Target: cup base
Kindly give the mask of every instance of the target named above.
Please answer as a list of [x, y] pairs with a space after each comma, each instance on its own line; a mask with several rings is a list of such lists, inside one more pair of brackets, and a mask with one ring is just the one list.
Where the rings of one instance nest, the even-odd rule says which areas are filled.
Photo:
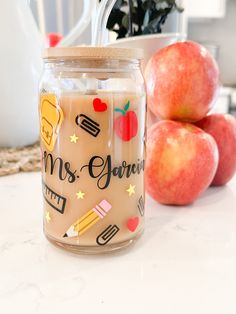
[[143, 233], [143, 229], [136, 234], [134, 238], [121, 242], [113, 244], [102, 246], [85, 246], [69, 244], [64, 242], [61, 242], [53, 237], [45, 233], [45, 236], [50, 243], [67, 251], [78, 254], [85, 255], [95, 255], [111, 253], [126, 249], [127, 248], [135, 244], [135, 243], [142, 234]]

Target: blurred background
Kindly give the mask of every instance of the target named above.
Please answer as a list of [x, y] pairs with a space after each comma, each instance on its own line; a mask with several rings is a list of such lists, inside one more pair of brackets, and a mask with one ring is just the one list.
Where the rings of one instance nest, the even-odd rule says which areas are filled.
[[[167, 21], [164, 26], [162, 32], [177, 32], [176, 25], [176, 21], [180, 14], [182, 20], [181, 31], [186, 33], [188, 39], [196, 41], [206, 46], [212, 53], [219, 64], [221, 75], [221, 79], [223, 87], [221, 91], [218, 103], [214, 110], [216, 112], [230, 112], [234, 114], [236, 110], [236, 37], [235, 33], [236, 27], [236, 0], [185, 0], [177, 2], [185, 9], [183, 13], [174, 12], [169, 15]], [[73, 27], [77, 22], [81, 16], [83, 8], [83, 0], [52, 0], [46, 1], [38, 0], [31, 0], [30, 5], [36, 20], [40, 25], [39, 16], [39, 2], [41, 1], [45, 13], [44, 20], [46, 33], [57, 32], [66, 35]], [[91, 25], [89, 25], [83, 34], [82, 33], [77, 44], [90, 44], [91, 40]], [[116, 37], [111, 34], [108, 38], [109, 41], [114, 41]]]
[[186, 38], [198, 42], [203, 45], [212, 53], [219, 65], [221, 77], [222, 86], [213, 112], [236, 114], [236, 38], [235, 34], [236, 26], [236, 0], [115, 0], [16, 0], [6, 1], [0, 0], [0, 28], [1, 36], [0, 63], [1, 71], [6, 74], [0, 77], [0, 92], [4, 104], [11, 104], [7, 106], [0, 105], [0, 147], [12, 147], [29, 145], [38, 141], [39, 133], [37, 110], [38, 104], [38, 90], [39, 82], [42, 71], [42, 50], [46, 47], [58, 45], [63, 46], [99, 44], [97, 45], [110, 45], [118, 47], [134, 47], [143, 48], [145, 53], [142, 67], [143, 71], [147, 61], [155, 52], [167, 45]]

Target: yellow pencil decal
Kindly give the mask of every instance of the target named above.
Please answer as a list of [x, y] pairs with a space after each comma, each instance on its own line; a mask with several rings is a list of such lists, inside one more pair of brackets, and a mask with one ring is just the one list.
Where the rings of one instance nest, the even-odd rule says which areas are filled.
[[97, 205], [92, 209], [73, 224], [72, 225], [67, 231], [64, 235], [64, 237], [74, 237], [79, 236], [83, 234], [101, 219], [103, 219], [107, 214], [112, 207], [110, 203], [105, 200], [103, 200]]
[[41, 138], [43, 142], [46, 147], [50, 152], [53, 151], [57, 138], [63, 119], [64, 118], [62, 109], [58, 106], [57, 99], [55, 95], [44, 95], [42, 96], [41, 97], [40, 116], [41, 122]]

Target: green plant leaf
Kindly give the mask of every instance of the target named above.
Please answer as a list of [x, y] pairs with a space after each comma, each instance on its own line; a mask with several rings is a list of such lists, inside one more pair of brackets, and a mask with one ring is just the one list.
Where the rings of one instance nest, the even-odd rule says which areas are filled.
[[128, 15], [124, 15], [122, 21], [122, 26], [127, 29], [128, 29], [129, 25], [129, 22]]
[[144, 10], [151, 9], [153, 6], [155, 1], [151, 0], [147, 0], [143, 1], [143, 8]]
[[143, 23], [143, 27], [146, 27], [149, 23], [150, 16], [149, 11], [150, 10], [147, 10], [144, 17]]
[[122, 6], [123, 2], [122, 0], [117, 0], [114, 6], [115, 9], [118, 9]]
[[175, 3], [174, 7], [177, 11], [179, 13], [183, 13], [184, 12], [184, 8], [180, 6]]
[[126, 14], [124, 12], [117, 9], [113, 9], [110, 15], [107, 23], [107, 27], [109, 30], [113, 30], [113, 29], [117, 24], [119, 27], [119, 29], [122, 25], [122, 20], [123, 18]]
[[127, 112], [130, 106], [130, 101], [128, 101], [128, 102], [124, 107], [124, 111]]
[[170, 13], [175, 11], [179, 13], [183, 12], [185, 10], [179, 5], [177, 0], [117, 0], [112, 10], [108, 20], [107, 27], [110, 30], [117, 33], [117, 38], [123, 38], [129, 36], [137, 36], [143, 34], [160, 33]]

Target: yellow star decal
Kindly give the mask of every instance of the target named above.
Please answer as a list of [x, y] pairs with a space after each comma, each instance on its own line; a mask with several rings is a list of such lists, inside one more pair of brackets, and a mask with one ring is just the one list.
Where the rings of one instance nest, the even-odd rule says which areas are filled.
[[135, 194], [135, 185], [132, 185], [130, 184], [128, 189], [126, 190], [129, 194], [130, 197], [132, 194]]
[[80, 191], [76, 193], [77, 199], [84, 199], [84, 197], [85, 193], [81, 191]]
[[51, 220], [50, 214], [47, 210], [45, 217], [45, 218], [48, 224]]
[[73, 143], [77, 143], [78, 139], [78, 137], [74, 134], [70, 136], [70, 142]]

